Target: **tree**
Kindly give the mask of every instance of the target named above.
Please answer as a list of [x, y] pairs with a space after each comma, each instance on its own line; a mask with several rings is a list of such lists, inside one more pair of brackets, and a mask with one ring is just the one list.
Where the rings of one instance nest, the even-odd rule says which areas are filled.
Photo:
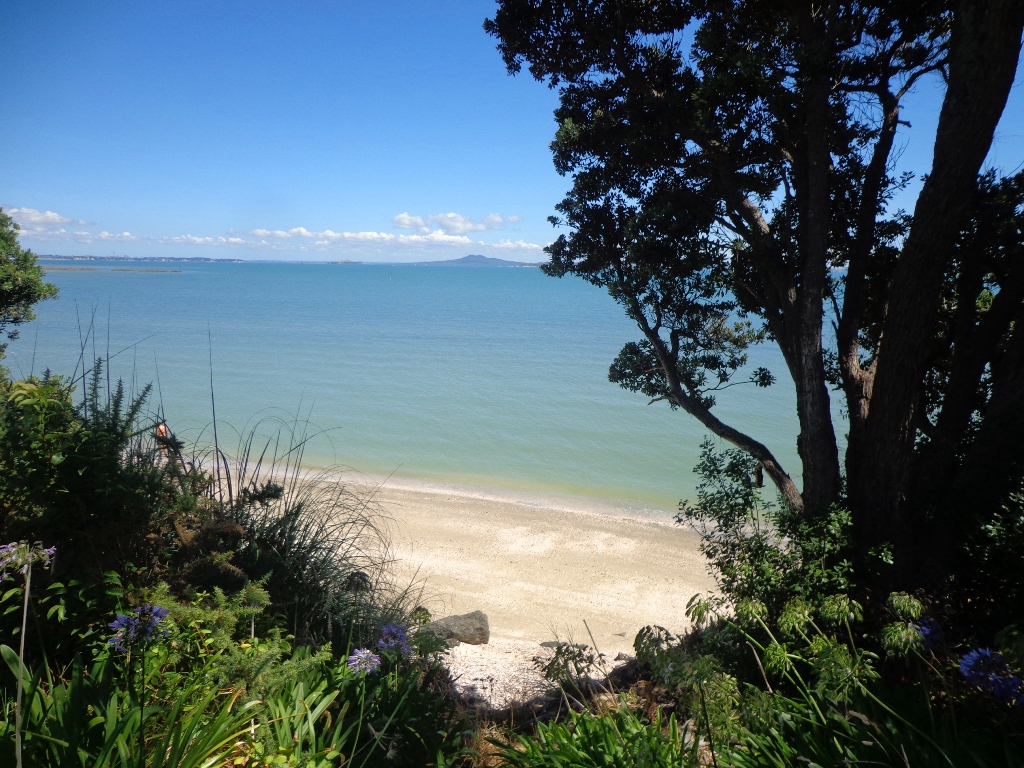
[[[18, 242], [18, 225], [0, 207], [0, 338], [5, 332], [8, 339], [15, 339], [18, 334], [18, 326], [34, 319], [33, 305], [43, 300], [57, 296], [57, 287], [43, 281], [43, 270], [37, 266], [36, 257], [32, 251], [21, 249]], [[7, 344], [0, 341], [0, 360], [4, 357]]]
[[[813, 516], [840, 502], [851, 511], [859, 560], [893, 549], [890, 583], [938, 580], [981, 515], [1005, 501], [1024, 475], [1024, 179], [980, 173], [1017, 69], [1024, 17], [1020, 0], [922, 0], [916, 3], [717, 0], [501, 0], [495, 17], [484, 23], [513, 75], [526, 63], [533, 76], [559, 89], [558, 130], [552, 145], [556, 168], [574, 182], [551, 222], [569, 227], [549, 248], [549, 275], [575, 274], [608, 289], [643, 332], [639, 341], [627, 344], [610, 368], [611, 380], [690, 414], [709, 430], [755, 458], [793, 510]], [[777, 343], [796, 388], [802, 488], [767, 446], [716, 417], [714, 393], [737, 382], [750, 344]], [[912, 179], [893, 172], [898, 141], [917, 139], [899, 113], [905, 95], [925, 77], [941, 78], [945, 88], [932, 159], [911, 214], [891, 203]], [[850, 426], [844, 463], [831, 413], [831, 391], [844, 399]], [[750, 383], [769, 387], [775, 376], [759, 369]]]

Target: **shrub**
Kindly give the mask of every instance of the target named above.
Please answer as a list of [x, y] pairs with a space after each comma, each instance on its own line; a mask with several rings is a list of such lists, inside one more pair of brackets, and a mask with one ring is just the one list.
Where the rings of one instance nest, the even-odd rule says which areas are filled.
[[[373, 765], [420, 766], [447, 762], [461, 753], [464, 734], [453, 706], [434, 682], [442, 670], [436, 655], [419, 655], [412, 647], [387, 642], [394, 632], [380, 639], [385, 645], [374, 654], [380, 663], [369, 671], [332, 658], [329, 646], [316, 653], [275, 638], [227, 640], [230, 608], [214, 605], [174, 606], [168, 614], [155, 607], [141, 607], [111, 623], [118, 642], [93, 646], [90, 662], [81, 654], [63, 676], [43, 665], [25, 674], [25, 764], [45, 768], [73, 765], [104, 766], [213, 766], [231, 755], [237, 764], [310, 766]], [[1, 690], [0, 763], [14, 750], [14, 702]], [[4, 646], [3, 657], [16, 675], [18, 666], [17, 654]]]
[[815, 513], [794, 513], [784, 502], [772, 503], [765, 500], [757, 484], [758, 464], [748, 453], [737, 449], [716, 450], [714, 442], [707, 438], [702, 445], [700, 461], [695, 469], [700, 478], [696, 504], [681, 501], [677, 522], [692, 526], [701, 537], [700, 551], [707, 558], [709, 570], [723, 595], [733, 601], [755, 600], [766, 608], [770, 616], [776, 616], [787, 601], [798, 596], [813, 601], [822, 600], [830, 595], [849, 592], [852, 587], [851, 518], [846, 510], [836, 507]]
[[535, 737], [520, 735], [512, 745], [494, 741], [505, 764], [517, 768], [561, 768], [565, 766], [576, 768], [676, 768], [685, 764], [696, 765], [697, 743], [692, 740], [687, 744], [673, 714], [663, 723], [659, 712], [651, 722], [629, 709], [622, 698], [620, 707], [603, 715], [571, 712], [569, 721], [538, 725]]
[[[285, 617], [285, 626], [300, 643], [333, 643], [337, 649], [370, 641], [386, 623], [405, 623], [415, 603], [415, 593], [407, 586], [393, 583], [389, 577], [389, 545], [381, 510], [370, 493], [339, 480], [339, 470], [307, 471], [302, 465], [304, 449], [311, 438], [306, 423], [297, 418], [272, 423], [268, 435], [259, 437], [266, 423], [257, 424], [243, 434], [234, 459], [220, 452], [196, 456], [192, 463], [199, 468], [217, 461], [220, 471], [206, 468], [206, 476], [215, 478], [205, 493], [215, 507], [200, 523], [200, 528], [229, 523], [238, 529], [226, 558], [248, 579], [261, 580], [271, 599], [270, 612]], [[204, 552], [216, 554], [209, 545]]]
[[690, 637], [676, 637], [661, 628], [649, 627], [636, 637], [637, 658], [649, 664], [655, 677], [692, 716], [695, 728], [723, 765], [773, 766], [873, 764], [946, 765], [1021, 765], [1022, 719], [1015, 708], [1021, 679], [994, 652], [974, 651], [956, 665], [935, 621], [921, 618], [923, 606], [912, 596], [896, 592], [887, 600], [889, 619], [870, 646], [890, 648], [889, 664], [900, 662], [909, 675], [896, 686], [883, 683], [877, 670], [882, 660], [862, 643], [869, 636], [860, 606], [845, 595], [834, 595], [815, 605], [803, 598], [793, 598], [772, 621], [765, 606], [749, 601], [732, 606], [733, 618], [726, 611], [728, 604], [718, 596], [692, 600], [688, 613], [698, 634], [726, 627], [743, 641], [756, 664], [757, 676], [736, 680], [722, 670], [716, 657], [702, 652], [707, 648]]

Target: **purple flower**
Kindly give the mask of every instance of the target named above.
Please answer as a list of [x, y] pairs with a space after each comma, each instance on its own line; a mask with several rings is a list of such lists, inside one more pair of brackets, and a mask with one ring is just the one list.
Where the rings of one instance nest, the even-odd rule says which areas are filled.
[[56, 547], [43, 548], [41, 544], [30, 545], [24, 541], [0, 545], [0, 578], [6, 576], [8, 570], [15, 570], [25, 575], [32, 563], [41, 563], [44, 567], [49, 565], [56, 551]]
[[108, 640], [108, 644], [112, 645], [117, 652], [126, 653], [138, 646], [144, 645], [157, 635], [163, 636], [167, 634], [167, 630], [160, 630], [159, 623], [169, 614], [169, 610], [160, 606], [148, 604], [134, 608], [131, 614], [120, 614], [108, 626], [116, 632]]
[[1013, 674], [998, 652], [985, 648], [980, 648], [969, 652], [962, 657], [959, 664], [960, 672], [968, 682], [992, 694], [997, 698], [1011, 704], [1024, 704], [1024, 681]]
[[930, 618], [918, 621], [914, 623], [915, 630], [921, 639], [922, 646], [927, 649], [935, 649], [943, 643], [944, 637], [941, 627], [935, 620]]
[[397, 650], [404, 655], [411, 653], [412, 649], [408, 643], [407, 630], [399, 625], [393, 624], [383, 626], [381, 633], [381, 638], [376, 645], [382, 650]]
[[381, 661], [380, 657], [375, 653], [368, 649], [356, 649], [353, 653], [347, 660], [347, 666], [354, 671], [362, 673], [370, 673], [374, 672], [380, 667]]

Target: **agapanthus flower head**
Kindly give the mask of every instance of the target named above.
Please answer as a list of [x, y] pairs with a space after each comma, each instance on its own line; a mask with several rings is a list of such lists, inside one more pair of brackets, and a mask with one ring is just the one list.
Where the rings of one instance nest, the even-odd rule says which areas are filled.
[[381, 633], [381, 638], [377, 644], [378, 648], [385, 650], [397, 650], [403, 655], [411, 653], [412, 649], [408, 643], [407, 631], [404, 627], [394, 624], [390, 624], [383, 627]]
[[149, 604], [137, 607], [129, 614], [120, 614], [108, 626], [116, 632], [108, 639], [108, 643], [113, 646], [115, 650], [121, 653], [126, 653], [136, 647], [144, 645], [156, 637], [166, 635], [169, 631], [160, 628], [160, 622], [169, 614], [169, 610], [160, 606]]
[[968, 682], [992, 694], [997, 698], [1011, 704], [1024, 705], [1024, 680], [1013, 674], [999, 653], [986, 648], [979, 648], [969, 652], [962, 657], [959, 664], [960, 672]]
[[380, 667], [381, 659], [377, 654], [370, 650], [365, 648], [361, 649], [357, 649], [347, 658], [347, 666], [354, 671], [362, 673], [370, 673], [374, 672]]
[[0, 545], [0, 579], [9, 571], [17, 571], [24, 575], [32, 564], [39, 563], [45, 567], [49, 565], [56, 552], [56, 547], [45, 548], [39, 543], [32, 545], [24, 541], [21, 541]]
[[914, 622], [914, 627], [921, 640], [921, 645], [927, 649], [932, 649], [936, 648], [942, 644], [944, 637], [941, 627], [935, 619], [928, 618]]

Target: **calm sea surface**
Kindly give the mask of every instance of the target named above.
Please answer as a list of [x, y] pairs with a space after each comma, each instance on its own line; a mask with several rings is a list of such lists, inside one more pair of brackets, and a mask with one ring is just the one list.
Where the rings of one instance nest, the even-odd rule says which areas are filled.
[[[78, 363], [82, 337], [87, 336], [88, 358], [119, 352], [112, 366], [115, 375], [156, 384], [151, 405], [162, 405], [172, 431], [195, 438], [211, 422], [210, 351], [222, 444], [236, 441], [227, 425], [240, 432], [256, 418], [301, 413], [326, 434], [311, 443], [304, 460], [311, 466], [345, 465], [370, 474], [605, 502], [642, 509], [673, 511], [679, 499], [694, 494], [693, 468], [705, 432], [692, 418], [608, 383], [606, 369], [623, 344], [639, 334], [605, 292], [577, 279], [553, 279], [532, 268], [499, 268], [243, 263], [43, 262], [58, 267], [47, 275], [60, 289], [60, 298], [37, 307], [38, 322], [24, 327], [5, 362], [17, 376], [43, 370], [70, 373]], [[719, 397], [719, 416], [767, 443], [790, 471], [796, 473], [794, 397], [777, 351], [766, 346], [751, 356], [751, 366], [767, 365], [780, 379], [769, 391], [736, 386]]]

